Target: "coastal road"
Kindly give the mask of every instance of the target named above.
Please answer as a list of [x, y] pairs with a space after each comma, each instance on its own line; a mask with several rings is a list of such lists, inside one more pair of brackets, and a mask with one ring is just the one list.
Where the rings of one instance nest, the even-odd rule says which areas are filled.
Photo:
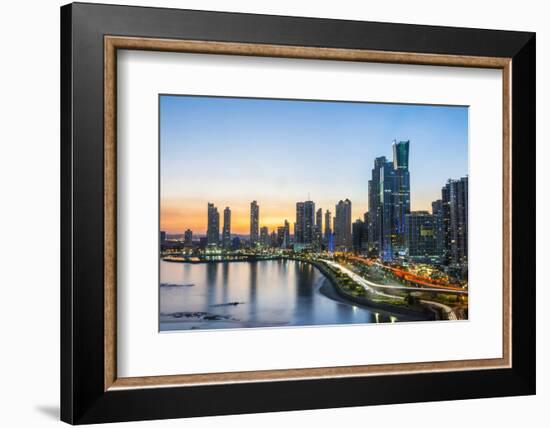
[[468, 290], [457, 290], [445, 288], [427, 287], [414, 287], [398, 285], [387, 285], [377, 284], [362, 277], [355, 273], [349, 269], [342, 266], [338, 263], [326, 260], [323, 261], [347, 274], [367, 289], [371, 288], [378, 289], [384, 289], [402, 290], [412, 292], [441, 292], [449, 294], [453, 294], [468, 295]]
[[[365, 290], [368, 290], [376, 294], [388, 297], [404, 299], [403, 297], [398, 296], [388, 295], [378, 290], [376, 288], [412, 291], [427, 291], [431, 292], [435, 291], [434, 288], [417, 288], [402, 286], [383, 285], [374, 283], [364, 278], [347, 268], [335, 262], [327, 260], [323, 260], [324, 262], [346, 274], [357, 283], [364, 287]], [[434, 306], [442, 310], [446, 315], [448, 320], [456, 320], [458, 319], [452, 308], [444, 304], [427, 300], [420, 300], [421, 303], [430, 306]], [[452, 292], [449, 290], [441, 290], [447, 293]]]

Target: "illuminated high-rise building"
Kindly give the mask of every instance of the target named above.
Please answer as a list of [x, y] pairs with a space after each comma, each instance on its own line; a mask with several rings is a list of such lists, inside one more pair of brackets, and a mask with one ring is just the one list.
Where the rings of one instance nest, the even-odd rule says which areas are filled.
[[422, 262], [430, 262], [437, 256], [436, 252], [436, 234], [434, 216], [426, 211], [415, 211], [406, 215], [406, 225], [405, 229], [406, 235], [406, 241], [408, 249], [408, 257], [412, 260]]
[[368, 211], [364, 213], [363, 218], [363, 233], [361, 245], [361, 250], [367, 253], [370, 248], [369, 245], [369, 240], [370, 220], [370, 216]]
[[224, 249], [230, 249], [231, 247], [231, 211], [229, 207], [224, 208], [224, 218], [222, 234], [222, 245]]
[[207, 220], [207, 246], [217, 246], [219, 243], [219, 214], [217, 208], [212, 203], [208, 203]]
[[323, 213], [321, 208], [316, 210], [315, 221], [315, 225], [313, 229], [313, 240], [314, 248], [318, 251], [322, 249], [323, 243], [323, 234], [322, 223]]
[[315, 215], [315, 203], [312, 201], [304, 201], [304, 241], [307, 245], [313, 243], [314, 239]]
[[364, 234], [364, 230], [365, 224], [361, 219], [357, 219], [352, 225], [352, 246], [354, 253], [358, 253], [362, 250], [362, 246]]
[[394, 251], [393, 244], [396, 237], [396, 221], [394, 217], [394, 206], [395, 172], [392, 162], [386, 162], [380, 169], [380, 205], [378, 221], [380, 234], [378, 239], [379, 253], [380, 258], [385, 261], [391, 261], [394, 257]]
[[302, 244], [304, 241], [304, 202], [296, 202], [296, 220], [294, 224], [294, 244]]
[[450, 179], [442, 189], [443, 221], [443, 226], [445, 233], [445, 262], [455, 275], [463, 277], [467, 276], [468, 260], [468, 176], [454, 180]]
[[328, 245], [328, 244], [331, 239], [332, 232], [331, 227], [331, 214], [329, 210], [326, 210], [325, 215], [324, 239], [325, 245], [329, 246]]
[[323, 213], [321, 208], [318, 208], [316, 212], [316, 220], [315, 225], [320, 229], [318, 230], [322, 231], [322, 223]]
[[289, 223], [285, 218], [284, 225], [284, 233], [283, 240], [281, 244], [281, 247], [287, 249], [285, 248], [290, 248], [291, 243], [290, 238], [290, 228]]
[[443, 201], [440, 199], [432, 202], [432, 211], [434, 227], [434, 246], [435, 244], [434, 252], [438, 259], [438, 262], [441, 263], [445, 260], [446, 246], [446, 236], [444, 224], [444, 220]]
[[393, 146], [394, 189], [393, 200], [393, 217], [395, 225], [395, 237], [393, 241], [393, 249], [394, 255], [400, 254], [404, 255], [406, 252], [406, 238], [405, 234], [406, 220], [406, 216], [410, 211], [410, 184], [409, 161], [409, 141], [404, 141], [398, 142], [394, 141]]
[[376, 250], [382, 260], [389, 261], [397, 257], [406, 255], [407, 249], [405, 230], [406, 224], [406, 216], [410, 211], [410, 185], [409, 162], [409, 141], [393, 142], [393, 161], [389, 161], [384, 157], [375, 158], [374, 166], [371, 179], [368, 184], [369, 200], [369, 228], [368, 232], [369, 238], [369, 247]]
[[295, 243], [300, 244], [312, 244], [314, 240], [315, 216], [315, 203], [312, 201], [296, 202], [296, 218], [294, 238]]
[[285, 232], [285, 227], [283, 226], [278, 226], [277, 228], [276, 235], [277, 233], [276, 243], [275, 247], [283, 247], [284, 238]]
[[269, 231], [267, 226], [264, 226], [260, 228], [260, 232], [259, 241], [260, 245], [264, 248], [266, 248], [270, 246], [270, 238]]
[[250, 243], [251, 247], [255, 247], [258, 242], [259, 234], [259, 206], [255, 200], [250, 203]]
[[350, 251], [352, 247], [351, 218], [352, 205], [351, 200], [347, 199], [344, 201], [340, 200], [336, 206], [335, 210], [336, 214], [334, 221], [334, 246], [337, 251]]
[[371, 179], [368, 183], [369, 207], [369, 228], [370, 226], [369, 235], [369, 246], [376, 251], [380, 250], [382, 214], [380, 181], [380, 172], [382, 168], [387, 162], [386, 157], [382, 156], [375, 159], [373, 168], [371, 172]]

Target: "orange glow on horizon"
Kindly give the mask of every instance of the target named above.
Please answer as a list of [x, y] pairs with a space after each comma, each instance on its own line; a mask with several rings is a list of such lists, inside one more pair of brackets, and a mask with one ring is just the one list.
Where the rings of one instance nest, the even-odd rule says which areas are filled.
[[[161, 203], [160, 222], [160, 229], [170, 234], [183, 234], [185, 230], [190, 229], [197, 235], [206, 235], [207, 223], [207, 201], [201, 200], [162, 199]], [[281, 202], [270, 203], [257, 200], [260, 207], [259, 227], [267, 226], [270, 233], [284, 224], [285, 219], [289, 222], [291, 235], [296, 215], [295, 206], [296, 202], [281, 203]], [[239, 201], [228, 204], [231, 210], [231, 234], [249, 235], [250, 230], [250, 202]], [[431, 202], [436, 198], [430, 198], [422, 201], [412, 200], [411, 211], [431, 211]], [[354, 204], [352, 200], [352, 222], [359, 218], [363, 220], [363, 214], [367, 209], [367, 205]], [[335, 211], [334, 204], [315, 205], [317, 209], [322, 207], [323, 213], [323, 230], [325, 220], [324, 216], [327, 208], [334, 218]], [[220, 220], [220, 234], [223, 227], [223, 211], [226, 205], [218, 204], [212, 201], [218, 209]]]

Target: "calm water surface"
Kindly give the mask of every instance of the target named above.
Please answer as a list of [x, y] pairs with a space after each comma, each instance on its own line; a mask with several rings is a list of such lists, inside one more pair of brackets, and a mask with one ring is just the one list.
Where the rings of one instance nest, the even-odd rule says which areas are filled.
[[270, 260], [272, 261], [215, 263], [196, 264], [167, 262], [161, 261], [160, 312], [160, 330], [176, 330], [317, 325], [363, 323], [398, 321], [394, 317], [338, 300], [328, 279], [315, 267], [307, 263], [288, 260]]

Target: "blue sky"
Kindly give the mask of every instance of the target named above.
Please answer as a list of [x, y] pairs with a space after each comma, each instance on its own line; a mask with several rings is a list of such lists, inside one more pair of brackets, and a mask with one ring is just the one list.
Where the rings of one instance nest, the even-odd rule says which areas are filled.
[[160, 99], [161, 211], [161, 228], [177, 234], [188, 228], [203, 234], [206, 227], [206, 204], [213, 201], [221, 211], [226, 205], [232, 209], [235, 233], [246, 232], [248, 221], [248, 207], [251, 200], [257, 200], [260, 206], [260, 224], [272, 228], [288, 219], [291, 224], [294, 220], [295, 202], [310, 198], [320, 207], [334, 212], [334, 205], [341, 199], [349, 198], [352, 202], [354, 219], [361, 217], [368, 207], [367, 185], [375, 157], [384, 155], [391, 160], [393, 140], [410, 140], [410, 163], [411, 198], [412, 210], [431, 210], [431, 201], [439, 198], [441, 188], [448, 178], [457, 178], [468, 174], [468, 109], [464, 107], [338, 102], [183, 96], [162, 95]]

